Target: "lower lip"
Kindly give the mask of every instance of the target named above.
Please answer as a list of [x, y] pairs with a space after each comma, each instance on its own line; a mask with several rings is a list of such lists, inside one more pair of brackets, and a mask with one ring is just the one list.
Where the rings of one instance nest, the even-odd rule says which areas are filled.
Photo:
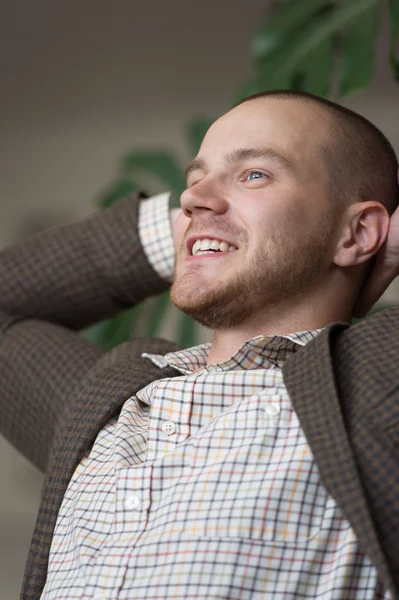
[[207, 254], [198, 255], [194, 256], [195, 255], [190, 255], [185, 258], [185, 261], [192, 261], [208, 259], [214, 259], [222, 257], [227, 255], [231, 255], [235, 253], [237, 251], [236, 250], [233, 252], [218, 252]]

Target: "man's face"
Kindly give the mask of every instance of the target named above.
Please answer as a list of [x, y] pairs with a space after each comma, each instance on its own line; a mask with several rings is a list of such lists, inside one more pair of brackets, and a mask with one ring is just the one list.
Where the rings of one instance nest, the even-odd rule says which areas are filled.
[[[175, 277], [170, 296], [176, 306], [204, 325], [213, 329], [226, 329], [258, 317], [272, 305], [296, 303], [320, 287], [331, 262], [331, 239], [335, 219], [328, 193], [324, 168], [320, 157], [319, 148], [328, 131], [326, 119], [318, 107], [300, 101], [263, 98], [253, 100], [236, 107], [213, 124], [204, 139], [197, 157], [189, 167], [187, 175], [187, 188], [180, 198], [184, 214], [179, 219]], [[211, 240], [219, 251], [197, 254], [198, 240]], [[203, 251], [210, 247], [208, 242], [203, 242]], [[215, 241], [227, 243], [218, 246]]]

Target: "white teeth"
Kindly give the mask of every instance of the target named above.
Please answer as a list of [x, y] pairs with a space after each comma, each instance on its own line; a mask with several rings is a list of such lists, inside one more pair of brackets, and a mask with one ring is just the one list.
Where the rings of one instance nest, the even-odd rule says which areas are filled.
[[220, 251], [225, 252], [227, 252], [229, 248], [229, 244], [227, 242], [223, 241], [220, 244]]
[[214, 253], [215, 251], [226, 252], [231, 252], [237, 250], [237, 247], [233, 245], [229, 245], [226, 241], [211, 240], [207, 238], [202, 240], [196, 240], [192, 247], [192, 255], [196, 255], [206, 253]]
[[197, 240], [194, 244], [192, 248], [192, 255], [194, 255], [198, 252], [197, 251], [201, 249], [201, 240]]

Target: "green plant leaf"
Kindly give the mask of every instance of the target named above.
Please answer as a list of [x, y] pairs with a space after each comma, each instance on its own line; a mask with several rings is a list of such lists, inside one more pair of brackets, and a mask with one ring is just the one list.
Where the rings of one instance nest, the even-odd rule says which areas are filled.
[[170, 307], [169, 292], [168, 290], [157, 297], [151, 311], [148, 327], [146, 334], [149, 337], [153, 337], [160, 333], [159, 332], [165, 318], [165, 316]]
[[315, 94], [322, 97], [326, 97], [329, 95], [334, 63], [333, 48], [333, 39], [331, 37], [324, 40], [315, 51], [308, 56], [298, 68], [296, 72], [296, 79], [294, 88]]
[[[292, 60], [293, 56], [312, 40], [317, 32], [328, 23], [328, 19], [336, 13], [337, 8], [333, 5], [329, 7], [327, 5], [324, 10], [313, 16], [302, 28], [285, 40], [283, 45], [264, 57], [258, 64], [257, 68], [259, 72], [264, 72], [273, 73], [281, 78], [282, 65]], [[302, 53], [294, 66], [298, 67], [306, 61], [309, 55], [313, 55], [323, 41], [330, 38], [332, 34], [317, 40], [314, 47], [308, 48], [306, 52]], [[289, 68], [286, 71], [292, 75], [296, 70]]]
[[331, 35], [339, 33], [355, 20], [360, 18], [364, 13], [377, 4], [377, 0], [355, 0], [348, 4], [344, 5], [340, 8], [337, 8], [321, 18], [313, 20], [308, 27], [304, 28], [301, 33], [286, 46], [285, 51], [280, 54], [271, 64], [267, 64], [265, 71], [283, 74], [292, 73], [311, 53], [317, 50], [321, 43], [330, 37]]
[[99, 198], [97, 202], [100, 208], [104, 209], [112, 204], [116, 201], [125, 196], [138, 190], [139, 186], [131, 180], [127, 179], [118, 179], [113, 182], [101, 193]]
[[84, 338], [101, 346], [104, 351], [108, 351], [122, 343], [129, 340], [133, 324], [134, 321], [138, 318], [141, 311], [141, 306], [138, 306], [133, 309], [120, 313], [115, 317], [94, 325], [86, 329], [81, 332]]
[[242, 100], [246, 96], [266, 90], [291, 88], [302, 65], [313, 53], [317, 52], [324, 42], [333, 36], [337, 35], [356, 19], [360, 18], [364, 13], [377, 4], [377, 0], [353, 0], [350, 4], [346, 4], [315, 17], [297, 36], [293, 36], [281, 51], [275, 54], [273, 60], [267, 61], [258, 72], [253, 80], [239, 91], [238, 100]]
[[214, 119], [207, 117], [200, 117], [193, 119], [188, 125], [187, 132], [191, 153], [193, 157], [197, 154], [203, 139], [207, 131], [214, 121]]
[[399, 82], [399, 0], [390, 0], [389, 6], [390, 16], [390, 64], [393, 75], [395, 80]]
[[[326, 96], [329, 90], [333, 67], [333, 44], [332, 37], [328, 37], [321, 42], [316, 49], [304, 58], [297, 66], [295, 70], [282, 72], [282, 70], [274, 67], [273, 60], [266, 66], [258, 71], [254, 78], [245, 84], [238, 92], [235, 98], [235, 104], [251, 95], [267, 91], [287, 89], [295, 89], [310, 92], [322, 96]], [[290, 43], [286, 50], [287, 52], [294, 52], [299, 40], [297, 39]], [[301, 34], [301, 38], [306, 39], [309, 34], [308, 30]], [[276, 61], [280, 61], [282, 56], [277, 56]], [[312, 32], [315, 25], [316, 24], [312, 24]]]
[[[332, 45], [331, 36], [322, 41], [317, 48], [303, 58], [296, 69], [283, 71], [280, 66], [284, 57], [288, 59], [314, 32], [325, 21], [326, 15], [324, 13], [312, 19], [297, 35], [286, 41], [284, 48], [278, 48], [266, 58], [263, 67], [257, 69], [255, 77], [248, 83], [240, 89], [235, 101], [239, 101], [251, 95], [271, 90], [290, 89], [297, 89], [306, 90], [306, 77], [309, 76], [308, 84], [316, 88], [317, 74], [312, 75], [312, 61], [320, 50], [320, 61], [318, 64], [322, 63], [322, 58], [329, 58], [328, 51]], [[326, 88], [325, 79], [330, 80], [330, 73], [324, 77], [324, 87], [319, 84], [319, 88]], [[328, 68], [327, 63], [324, 67]], [[317, 71], [319, 74], [319, 67]]]
[[143, 173], [161, 181], [166, 187], [170, 191], [179, 196], [185, 188], [185, 182], [184, 173], [179, 163], [171, 151], [165, 150], [159, 150], [147, 151], [144, 150], [140, 151], [133, 151], [124, 156], [120, 164], [121, 173], [126, 177], [137, 176]]
[[290, 89], [293, 78], [293, 74], [291, 73], [282, 74], [265, 72], [261, 72], [239, 89], [235, 96], [233, 106], [248, 97], [265, 91], [285, 89]]
[[303, 25], [307, 23], [315, 13], [328, 6], [332, 5], [331, 0], [303, 0], [283, 7], [274, 15], [268, 18], [262, 28], [254, 37], [251, 44], [251, 50], [252, 58], [256, 61], [262, 61], [272, 53], [283, 47], [289, 38], [298, 31], [300, 31]]
[[379, 21], [380, 11], [378, 4], [374, 4], [356, 20], [356, 21], [347, 31], [344, 37], [341, 52], [340, 79], [338, 89], [338, 95], [342, 97], [362, 89], [368, 85], [372, 79], [374, 67], [374, 50]]

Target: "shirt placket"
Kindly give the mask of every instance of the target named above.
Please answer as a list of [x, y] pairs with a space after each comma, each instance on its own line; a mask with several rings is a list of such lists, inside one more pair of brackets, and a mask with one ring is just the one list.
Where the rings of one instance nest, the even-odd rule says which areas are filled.
[[176, 379], [161, 381], [157, 388], [152, 401], [150, 422], [148, 433], [148, 437], [147, 460], [155, 460], [165, 454], [173, 452], [177, 445], [185, 441], [190, 436], [190, 418], [197, 375], [193, 374], [181, 380]]

